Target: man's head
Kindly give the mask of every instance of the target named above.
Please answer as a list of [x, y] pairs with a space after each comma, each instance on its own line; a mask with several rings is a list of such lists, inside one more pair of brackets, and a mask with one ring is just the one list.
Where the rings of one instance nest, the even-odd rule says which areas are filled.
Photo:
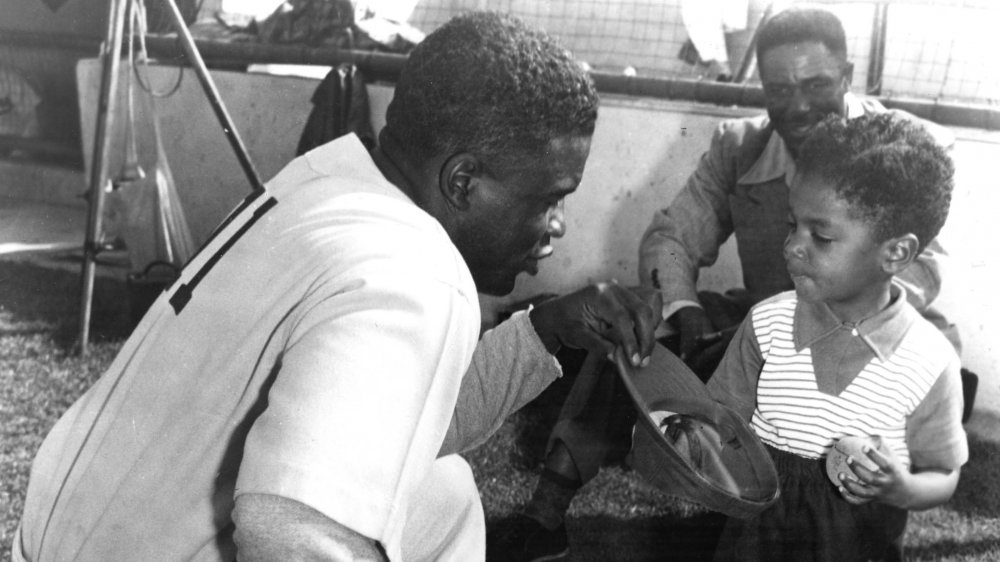
[[889, 113], [884, 113], [848, 120], [835, 116], [827, 118], [802, 145], [791, 193], [791, 229], [784, 248], [790, 272], [801, 296], [844, 306], [852, 303], [865, 310], [865, 298], [884, 288], [894, 274], [902, 271], [939, 232], [946, 220], [951, 200], [954, 167], [946, 151], [917, 122]]
[[775, 130], [781, 135], [792, 154], [797, 155], [799, 146], [817, 123], [830, 114], [845, 115], [844, 95], [850, 90], [853, 67], [848, 61], [845, 34], [842, 24], [836, 16], [826, 10], [800, 7], [785, 10], [766, 21], [758, 33], [756, 50], [759, 70], [768, 113]]
[[454, 18], [426, 38], [413, 51], [399, 78], [380, 139], [394, 161], [414, 170], [407, 176], [414, 201], [440, 221], [465, 259], [481, 292], [501, 295], [513, 289], [515, 276], [522, 271], [535, 273], [538, 260], [551, 254], [550, 237], [563, 235], [562, 199], [579, 185], [596, 121], [598, 102], [595, 86], [582, 67], [547, 35], [510, 16], [493, 13], [471, 13]]

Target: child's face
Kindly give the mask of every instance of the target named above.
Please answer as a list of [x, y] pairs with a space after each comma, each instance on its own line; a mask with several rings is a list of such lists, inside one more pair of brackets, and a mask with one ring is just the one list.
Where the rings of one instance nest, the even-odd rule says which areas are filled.
[[796, 176], [790, 194], [790, 224], [784, 247], [785, 261], [799, 298], [807, 301], [827, 303], [841, 321], [858, 321], [878, 311], [886, 304], [889, 276], [883, 269], [883, 245], [876, 241], [869, 225], [852, 215], [849, 204], [836, 194], [831, 183], [824, 178]]

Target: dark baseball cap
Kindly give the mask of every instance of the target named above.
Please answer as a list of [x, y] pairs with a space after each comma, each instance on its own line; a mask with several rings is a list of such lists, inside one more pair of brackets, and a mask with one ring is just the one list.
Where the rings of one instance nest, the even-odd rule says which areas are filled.
[[[661, 345], [657, 345], [647, 367], [632, 367], [620, 349], [616, 352], [614, 364], [606, 366], [617, 370], [637, 410], [638, 416], [628, 461], [634, 470], [665, 493], [699, 503], [713, 510], [738, 518], [750, 518], [773, 504], [779, 495], [778, 476], [770, 455], [747, 423], [732, 409], [712, 399], [704, 383], [676, 356]], [[661, 425], [659, 421], [665, 411], [670, 418]], [[665, 436], [663, 428], [672, 425]]]

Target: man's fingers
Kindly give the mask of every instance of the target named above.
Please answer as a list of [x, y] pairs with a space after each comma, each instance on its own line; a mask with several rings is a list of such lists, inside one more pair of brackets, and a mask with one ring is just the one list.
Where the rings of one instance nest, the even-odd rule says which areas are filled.
[[689, 361], [697, 350], [697, 340], [694, 334], [686, 332], [681, 334], [679, 346], [679, 356], [681, 360], [686, 362]]
[[622, 287], [613, 281], [592, 285], [566, 296], [548, 300], [536, 306], [531, 313], [532, 323], [541, 340], [552, 353], [561, 345], [576, 348], [584, 348], [609, 354], [617, 347], [621, 347], [633, 365], [639, 366], [650, 356], [655, 344], [655, 331], [660, 313], [662, 300], [658, 293], [640, 292]]
[[633, 366], [638, 366], [642, 358], [640, 355], [640, 347], [635, 334], [635, 324], [633, 321], [633, 316], [626, 307], [617, 307], [614, 311], [610, 313], [612, 319], [605, 334], [610, 341], [619, 343], [630, 362]]
[[575, 340], [585, 349], [592, 351], [599, 351], [605, 356], [611, 358], [616, 346], [613, 340], [607, 337], [601, 336], [598, 332], [591, 330], [583, 330], [576, 334]]
[[676, 313], [677, 319], [677, 326], [681, 335], [679, 347], [680, 357], [685, 362], [690, 362], [699, 351], [701, 346], [700, 338], [706, 334], [712, 332], [713, 328], [703, 308], [691, 306], [683, 308]]
[[624, 290], [623, 300], [632, 321], [632, 332], [635, 338], [637, 347], [635, 351], [640, 355], [640, 360], [648, 359], [651, 354], [656, 343], [655, 332], [657, 327], [661, 321], [662, 297], [659, 292], [643, 287], [639, 287]]
[[635, 289], [628, 289], [615, 284], [609, 284], [601, 287], [601, 319], [608, 329], [604, 334], [610, 340], [619, 344], [632, 364], [637, 367], [650, 356], [655, 343], [655, 331], [659, 315], [650, 304], [651, 299], [654, 303], [659, 299], [658, 294], [646, 294]]

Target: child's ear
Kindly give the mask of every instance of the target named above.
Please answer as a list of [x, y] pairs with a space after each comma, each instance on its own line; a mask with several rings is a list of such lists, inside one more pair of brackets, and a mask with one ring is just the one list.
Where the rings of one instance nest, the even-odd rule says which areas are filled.
[[901, 272], [915, 260], [919, 253], [920, 244], [916, 235], [909, 233], [898, 237], [891, 238], [883, 243], [883, 270], [890, 275], [895, 275]]

